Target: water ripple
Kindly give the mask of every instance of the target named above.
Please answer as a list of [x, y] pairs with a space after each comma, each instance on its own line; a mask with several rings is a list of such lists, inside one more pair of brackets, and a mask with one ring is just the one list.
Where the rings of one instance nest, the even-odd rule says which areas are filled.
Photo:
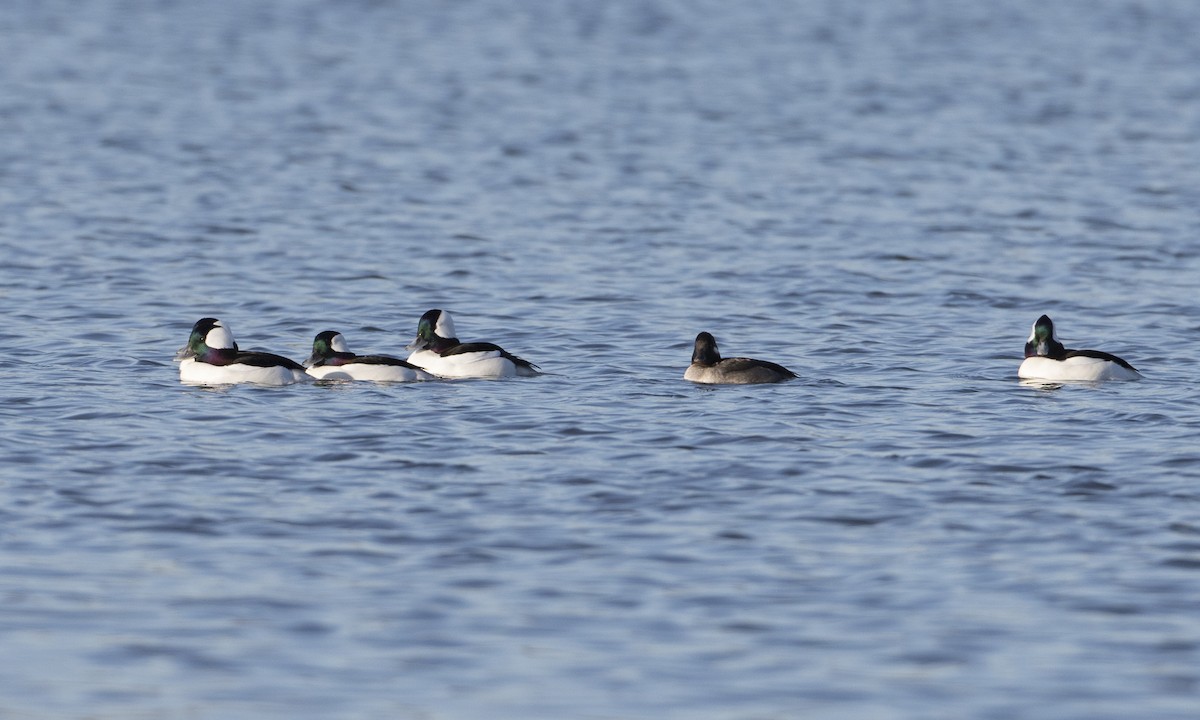
[[[705, 3], [696, 13], [670, 2], [509, 4], [478, 0], [415, 7], [366, 2], [160, 3], [131, 14], [120, 4], [49, 1], [0, 9], [0, 118], [0, 252], [8, 369], [0, 427], [0, 633], [12, 662], [0, 668], [0, 717], [161, 717], [180, 707], [206, 717], [925, 717], [1124, 718], [1192, 718], [1200, 664], [1195, 612], [1199, 491], [1196, 274], [1195, 43], [1200, 15], [1189, 2], [944, 4]], [[317, 330], [341, 328], [357, 351], [403, 354], [423, 311], [450, 308], [462, 339], [496, 342], [548, 371], [536, 380], [199, 388], [181, 386], [171, 357], [198, 316], [226, 318], [242, 346], [306, 358]], [[1030, 321], [1049, 312], [1069, 345], [1117, 351], [1146, 372], [1144, 382], [1100, 385], [1026, 384], [1015, 379]], [[777, 386], [699, 388], [680, 379], [700, 329], [715, 333], [725, 354], [764, 357], [798, 369], [801, 379]]]

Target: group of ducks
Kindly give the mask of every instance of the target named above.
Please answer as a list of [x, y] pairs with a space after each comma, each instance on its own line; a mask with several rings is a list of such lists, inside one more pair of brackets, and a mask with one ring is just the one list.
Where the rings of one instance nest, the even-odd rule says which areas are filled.
[[406, 382], [450, 378], [496, 378], [537, 375], [540, 371], [537, 366], [491, 343], [481, 342], [463, 343], [458, 340], [450, 313], [434, 308], [420, 318], [416, 339], [406, 347], [411, 353], [406, 360], [386, 355], [359, 355], [350, 351], [343, 335], [335, 330], [322, 331], [314, 338], [312, 355], [302, 364], [277, 354], [240, 350], [229, 329], [218, 319], [207, 317], [194, 323], [187, 345], [177, 353], [182, 381], [189, 384], [212, 385], [247, 383], [266, 385], [285, 385], [312, 379]]
[[[312, 355], [302, 364], [276, 354], [240, 350], [227, 326], [208, 316], [194, 323], [187, 345], [177, 353], [182, 383], [205, 385], [240, 384], [285, 385], [312, 379], [405, 382], [452, 378], [487, 378], [526, 377], [540, 374], [540, 368], [492, 343], [459, 341], [449, 312], [433, 308], [420, 317], [416, 339], [405, 348], [411, 352], [407, 360], [385, 355], [358, 355], [350, 351], [342, 333], [326, 329], [314, 338]], [[1035, 322], [1025, 346], [1025, 358], [1018, 371], [1019, 378], [1054, 381], [1134, 380], [1141, 374], [1123, 359], [1099, 350], [1068, 350], [1057, 338], [1052, 320], [1044, 314]], [[696, 336], [691, 363], [683, 379], [702, 384], [750, 384], [773, 383], [798, 377], [780, 364], [743, 357], [721, 358], [715, 338], [706, 331]]]

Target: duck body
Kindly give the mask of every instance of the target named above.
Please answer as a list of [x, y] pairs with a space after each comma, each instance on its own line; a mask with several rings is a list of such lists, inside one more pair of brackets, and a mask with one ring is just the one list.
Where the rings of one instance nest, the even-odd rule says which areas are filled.
[[239, 350], [228, 328], [215, 318], [201, 318], [193, 327], [188, 343], [176, 356], [180, 363], [180, 378], [182, 383], [200, 385], [251, 384], [280, 386], [306, 381], [308, 377], [302, 365], [285, 357], [271, 353]]
[[[253, 384], [272, 386], [282, 386], [304, 381], [307, 377], [302, 366], [299, 370], [277, 362], [282, 356], [266, 353], [245, 353], [246, 357], [240, 358], [226, 365], [218, 365], [192, 358], [182, 360], [180, 364], [180, 378], [183, 383], [198, 385]], [[256, 364], [259, 360], [264, 364]]]
[[[1135, 380], [1142, 377], [1140, 373], [1126, 362], [1114, 356], [1096, 351], [1081, 350], [1061, 359], [1037, 356], [1026, 358], [1018, 369], [1018, 377], [1024, 379], [1038, 379], [1060, 381], [1072, 381], [1093, 382], [1111, 380]], [[1097, 352], [1094, 356], [1085, 353]]]
[[425, 313], [419, 321], [417, 338], [407, 347], [413, 352], [407, 357], [407, 362], [435, 375], [447, 378], [490, 378], [529, 377], [541, 374], [537, 366], [506, 351], [498, 345], [484, 342], [462, 343], [455, 336], [453, 321], [447, 311], [435, 309]]
[[697, 335], [691, 364], [686, 370], [683, 376], [685, 380], [705, 384], [758, 384], [779, 382], [797, 378], [796, 374], [781, 365], [772, 362], [742, 357], [728, 358], [721, 358], [714, 336], [706, 332], [702, 332]]
[[1131, 364], [1121, 358], [1106, 352], [1087, 349], [1068, 349], [1057, 339], [1053, 323], [1048, 316], [1043, 315], [1035, 322], [1030, 336], [1025, 345], [1025, 358], [1018, 370], [1018, 378], [1057, 381], [1094, 382], [1112, 380], [1135, 380], [1143, 377]]
[[433, 375], [401, 359], [385, 355], [358, 355], [349, 351], [343, 336], [335, 331], [324, 331], [314, 338], [313, 353], [304, 364], [309, 375], [319, 379], [388, 382], [406, 382], [430, 380], [435, 379]]

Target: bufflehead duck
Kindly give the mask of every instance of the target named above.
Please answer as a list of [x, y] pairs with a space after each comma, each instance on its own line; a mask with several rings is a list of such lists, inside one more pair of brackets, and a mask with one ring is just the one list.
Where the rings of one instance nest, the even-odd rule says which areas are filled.
[[312, 355], [304, 363], [308, 373], [317, 378], [343, 380], [362, 380], [392, 382], [403, 382], [434, 379], [433, 375], [401, 359], [383, 355], [358, 355], [349, 351], [343, 335], [333, 330], [320, 332], [314, 339]]
[[748, 384], [771, 383], [792, 379], [798, 377], [793, 372], [780, 365], [771, 362], [747, 358], [721, 358], [714, 336], [707, 332], [702, 332], [697, 335], [691, 364], [684, 373], [684, 379], [698, 383], [715, 384]]
[[1025, 358], [1018, 370], [1018, 378], [1063, 381], [1136, 380], [1142, 375], [1125, 360], [1105, 352], [1087, 349], [1079, 350], [1066, 349], [1057, 339], [1052, 320], [1043, 314], [1034, 324], [1030, 335], [1025, 345]]
[[240, 351], [229, 329], [215, 318], [203, 318], [194, 324], [187, 345], [177, 353], [176, 359], [180, 361], [180, 378], [183, 383], [206, 385], [249, 383], [265, 385], [286, 385], [307, 380], [303, 366], [287, 358], [272, 353]]
[[497, 378], [519, 376], [528, 377], [540, 374], [537, 366], [504, 350], [493, 343], [461, 343], [456, 337], [453, 321], [449, 313], [438, 308], [425, 313], [419, 320], [417, 336], [406, 348], [413, 351], [407, 359], [410, 363], [439, 376], [451, 378]]

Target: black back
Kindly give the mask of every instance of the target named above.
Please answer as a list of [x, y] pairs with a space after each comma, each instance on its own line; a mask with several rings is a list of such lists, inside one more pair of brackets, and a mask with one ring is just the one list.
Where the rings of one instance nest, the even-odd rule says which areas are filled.
[[501, 356], [511, 361], [518, 366], [534, 370], [539, 370], [536, 365], [506, 351], [496, 344], [484, 342], [473, 342], [471, 343], [458, 343], [438, 353], [443, 357], [477, 352], [499, 352]]
[[1064, 355], [1061, 359], [1065, 359], [1071, 357], [1086, 357], [1106, 360], [1117, 364], [1127, 369], [1138, 372], [1132, 365], [1123, 359], [1114, 355], [1102, 351], [1086, 349], [1080, 350], [1066, 350]]

